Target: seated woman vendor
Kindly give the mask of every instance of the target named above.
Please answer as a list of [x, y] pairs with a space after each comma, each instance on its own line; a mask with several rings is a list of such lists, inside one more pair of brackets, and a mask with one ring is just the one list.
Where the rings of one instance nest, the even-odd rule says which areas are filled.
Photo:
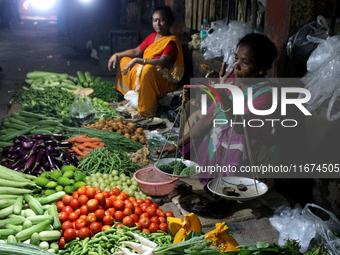
[[[138, 113], [134, 118], [141, 118], [144, 116], [152, 116], [156, 113], [157, 107], [157, 99], [163, 97], [168, 93], [176, 90], [178, 82], [182, 79], [184, 72], [184, 62], [182, 48], [181, 44], [177, 37], [170, 33], [170, 28], [174, 21], [174, 16], [169, 6], [155, 8], [152, 18], [152, 22], [155, 32], [149, 35], [138, 47], [121, 52], [116, 53], [112, 55], [108, 62], [108, 67], [111, 71], [111, 67], [115, 68], [116, 63], [119, 62], [116, 79], [117, 83], [116, 87], [124, 96], [129, 90], [133, 90], [139, 92], [138, 107]], [[143, 58], [139, 57], [143, 54]]]
[[[247, 132], [244, 132], [243, 125], [234, 125], [235, 129], [233, 132], [230, 122], [242, 122], [241, 115], [233, 115], [233, 98], [231, 92], [226, 89], [222, 89], [217, 91], [222, 101], [222, 106], [216, 98], [217, 104], [213, 103], [208, 109], [207, 114], [195, 119], [195, 112], [201, 112], [197, 103], [188, 102], [189, 115], [190, 131], [183, 136], [177, 143], [159, 147], [155, 152], [158, 157], [162, 151], [165, 156], [175, 153], [176, 149], [180, 149], [185, 158], [189, 159], [196, 162], [201, 166], [233, 166], [238, 167], [249, 163], [249, 156], [247, 152], [247, 136], [250, 143], [251, 151], [253, 158], [258, 157], [258, 162], [263, 158], [267, 148], [274, 143], [274, 139], [271, 134], [272, 128], [270, 122], [263, 121], [265, 124], [261, 127], [256, 128], [247, 126]], [[249, 110], [248, 103], [248, 96], [252, 96], [253, 107], [258, 110], [267, 110], [271, 108], [272, 104], [272, 84], [263, 77], [271, 66], [277, 55], [277, 51], [275, 45], [264, 35], [252, 33], [245, 36], [239, 41], [231, 70], [227, 75], [224, 74], [225, 66], [225, 62], [220, 73], [220, 77], [226, 79], [228, 78], [227, 82], [239, 87], [244, 96], [244, 104], [245, 114], [243, 115], [245, 120], [254, 119], [260, 119], [265, 120], [272, 116], [256, 116]], [[206, 183], [212, 178], [216, 178], [219, 174], [210, 172], [209, 177], [207, 174], [200, 180]], [[213, 119], [228, 119], [228, 124], [213, 126]], [[252, 87], [252, 95], [248, 95], [248, 87]], [[269, 146], [263, 147], [264, 143]], [[252, 126], [258, 125], [258, 121], [257, 123]]]

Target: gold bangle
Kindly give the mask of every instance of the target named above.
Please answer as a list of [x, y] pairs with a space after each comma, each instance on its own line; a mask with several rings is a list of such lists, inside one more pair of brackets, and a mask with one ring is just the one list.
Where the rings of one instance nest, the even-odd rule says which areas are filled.
[[145, 58], [143, 63], [145, 66], [146, 62], [147, 58], [146, 60]]
[[179, 146], [175, 143], [173, 141], [173, 145], [179, 150], [180, 150]]

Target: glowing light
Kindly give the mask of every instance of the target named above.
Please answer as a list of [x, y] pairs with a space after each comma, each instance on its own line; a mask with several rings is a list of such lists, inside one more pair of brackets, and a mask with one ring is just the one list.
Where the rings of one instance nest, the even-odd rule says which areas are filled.
[[40, 9], [48, 9], [54, 6], [55, 4], [55, 0], [30, 0], [30, 4], [35, 8]]

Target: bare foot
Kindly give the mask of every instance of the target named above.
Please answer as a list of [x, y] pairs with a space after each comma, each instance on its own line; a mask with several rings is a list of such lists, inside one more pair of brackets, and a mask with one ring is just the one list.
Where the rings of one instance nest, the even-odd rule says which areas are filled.
[[123, 100], [123, 101], [118, 102], [118, 106], [123, 106], [127, 104], [129, 102], [127, 100]]
[[133, 118], [136, 119], [143, 119], [147, 118], [140, 113], [138, 113], [134, 115]]

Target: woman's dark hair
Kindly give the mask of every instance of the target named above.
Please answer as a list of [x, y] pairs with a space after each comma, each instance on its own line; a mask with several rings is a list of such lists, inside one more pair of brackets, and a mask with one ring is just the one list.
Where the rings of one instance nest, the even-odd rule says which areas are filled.
[[254, 60], [258, 67], [262, 68], [264, 72], [265, 73], [270, 68], [274, 60], [277, 56], [277, 49], [274, 43], [267, 37], [261, 34], [255, 33], [250, 33], [245, 36], [238, 42], [237, 47], [241, 45], [242, 46], [248, 46], [251, 51], [253, 55]]
[[173, 25], [175, 18], [173, 13], [170, 7], [168, 6], [160, 6], [155, 8], [153, 13], [157, 12], [161, 12], [162, 14], [166, 16], [167, 20], [168, 23], [170, 27]]

